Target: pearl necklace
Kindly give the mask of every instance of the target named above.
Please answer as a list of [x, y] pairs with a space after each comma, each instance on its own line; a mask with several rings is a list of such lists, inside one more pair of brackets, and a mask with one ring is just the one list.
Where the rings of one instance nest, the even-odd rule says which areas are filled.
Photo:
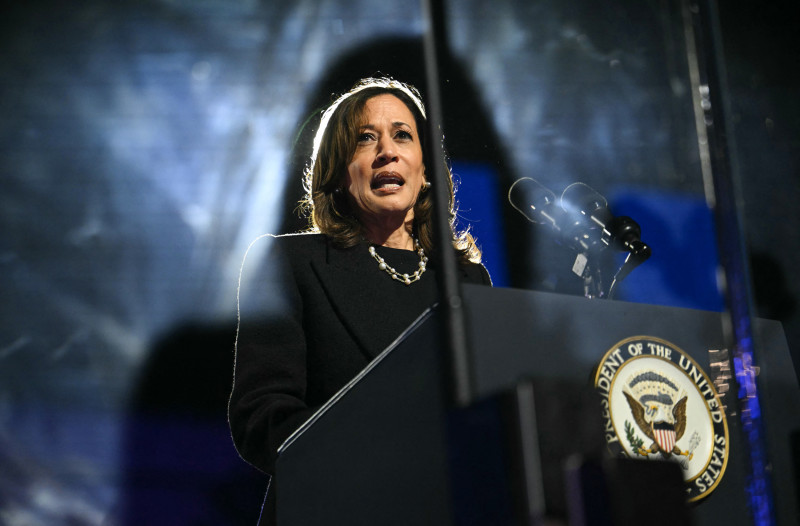
[[424, 251], [416, 238], [414, 238], [414, 246], [420, 258], [419, 267], [413, 274], [401, 274], [392, 267], [388, 265], [385, 261], [377, 252], [373, 245], [369, 245], [369, 253], [378, 263], [379, 269], [384, 271], [390, 275], [392, 279], [396, 280], [408, 285], [419, 280], [426, 269], [428, 259], [425, 255]]

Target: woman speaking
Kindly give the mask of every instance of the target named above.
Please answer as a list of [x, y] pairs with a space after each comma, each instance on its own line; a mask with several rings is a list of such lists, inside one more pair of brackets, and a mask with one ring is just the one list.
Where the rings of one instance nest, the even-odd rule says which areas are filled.
[[[425, 110], [418, 92], [414, 87], [388, 78], [365, 79], [339, 98], [323, 113], [304, 181], [306, 195], [303, 203], [310, 219], [309, 232], [278, 236], [264, 235], [251, 244], [242, 266], [239, 288], [239, 318], [233, 388], [229, 404], [229, 422], [235, 446], [245, 460], [271, 475], [278, 448], [297, 428], [401, 334], [437, 297], [435, 269], [429, 265], [429, 256], [444, 247], [433, 246], [433, 192], [427, 191], [432, 184], [448, 184], [450, 224], [462, 282], [491, 284], [489, 274], [480, 262], [480, 252], [470, 234], [455, 229], [455, 198], [451, 172], [447, 181], [430, 181], [425, 166], [441, 161], [425, 159]], [[261, 524], [274, 523], [274, 498], [269, 491]]]

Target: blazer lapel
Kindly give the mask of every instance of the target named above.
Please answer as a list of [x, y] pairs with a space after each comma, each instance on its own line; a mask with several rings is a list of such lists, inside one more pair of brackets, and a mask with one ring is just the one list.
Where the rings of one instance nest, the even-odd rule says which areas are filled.
[[376, 271], [377, 265], [368, 265], [373, 260], [368, 256], [365, 245], [359, 245], [350, 249], [338, 249], [331, 247], [329, 242], [325, 260], [313, 260], [311, 264], [338, 317], [357, 343], [370, 359], [375, 357], [395, 339], [404, 328], [387, 305], [387, 298], [381, 296], [382, 283], [376, 282], [378, 278], [387, 279], [386, 275]]

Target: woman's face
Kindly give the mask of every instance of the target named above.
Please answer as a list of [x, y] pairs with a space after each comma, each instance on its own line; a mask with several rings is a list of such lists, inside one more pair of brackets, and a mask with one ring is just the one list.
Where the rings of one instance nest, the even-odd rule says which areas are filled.
[[412, 113], [401, 100], [390, 94], [382, 94], [369, 99], [365, 104], [363, 121], [359, 130], [356, 150], [348, 166], [345, 184], [362, 223], [377, 225], [393, 220], [409, 221], [413, 219], [413, 208], [425, 180], [422, 151], [415, 119]]

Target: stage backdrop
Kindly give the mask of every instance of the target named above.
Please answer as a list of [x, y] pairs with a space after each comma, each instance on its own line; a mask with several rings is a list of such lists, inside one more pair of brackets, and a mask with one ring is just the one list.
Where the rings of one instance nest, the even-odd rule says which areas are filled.
[[[259, 234], [304, 228], [295, 211], [304, 167], [322, 106], [361, 77], [385, 73], [424, 87], [420, 39], [424, 26], [417, 3], [357, 0], [239, 1], [143, 0], [60, 2], [44, 0], [4, 9], [0, 32], [0, 382], [0, 523], [10, 525], [254, 524], [267, 479], [238, 458], [227, 434], [225, 406], [230, 387], [238, 269], [246, 247]], [[495, 2], [464, 0], [447, 4], [449, 54], [442, 73], [446, 143], [459, 184], [462, 226], [472, 225], [496, 285], [580, 293], [580, 283], [570, 274], [571, 254], [506, 204], [509, 185], [519, 177], [533, 177], [558, 194], [570, 183], [582, 180], [607, 197], [614, 213], [634, 217], [655, 255], [622, 286], [618, 299], [720, 310], [714, 230], [703, 192], [679, 2], [562, 0]], [[797, 65], [792, 46], [798, 12], [786, 1], [761, 5], [752, 13], [725, 5], [722, 14], [745, 220], [759, 315], [784, 320], [793, 348], [798, 342], [796, 261], [800, 260], [799, 225]]]

